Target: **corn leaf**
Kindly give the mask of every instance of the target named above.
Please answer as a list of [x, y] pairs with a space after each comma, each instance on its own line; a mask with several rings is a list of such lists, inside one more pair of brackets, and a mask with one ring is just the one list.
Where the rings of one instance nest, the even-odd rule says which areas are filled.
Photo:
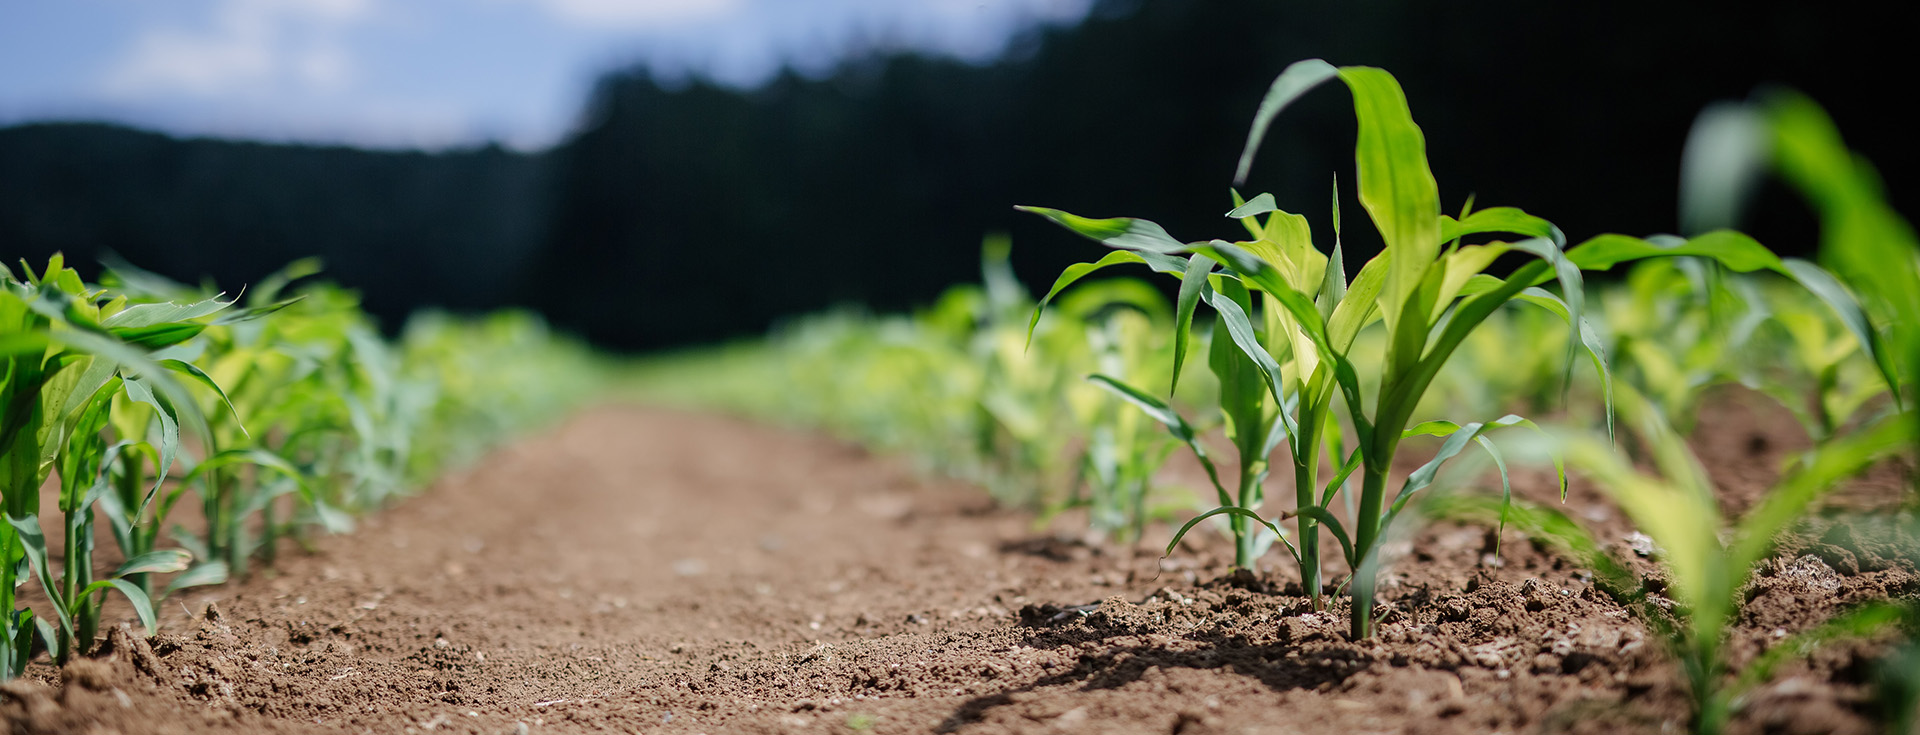
[[1132, 218], [1091, 219], [1051, 208], [1028, 206], [1016, 206], [1017, 210], [1038, 214], [1071, 231], [1115, 249], [1141, 251], [1168, 255], [1184, 252], [1187, 245], [1175, 239], [1159, 225], [1148, 220]]
[[1170, 397], [1177, 389], [1188, 349], [1193, 318], [1201, 293], [1214, 266], [1214, 261], [1196, 253], [1188, 261], [1177, 296], [1175, 329], [1173, 337], [1174, 347], [1171, 381], [1169, 392]]
[[1137, 253], [1123, 250], [1110, 253], [1095, 262], [1074, 264], [1065, 269], [1034, 309], [1027, 331], [1027, 342], [1030, 347], [1034, 331], [1045, 308], [1060, 292], [1093, 272], [1113, 265], [1135, 263], [1146, 264], [1156, 272], [1183, 274], [1186, 268], [1185, 262], [1177, 258], [1156, 253]]
[[154, 635], [156, 631], [156, 618], [150, 599], [137, 585], [122, 579], [110, 579], [95, 582], [83, 589], [74, 602], [77, 606], [92, 595], [112, 588], [122, 593], [135, 611], [145, 629], [148, 636]]
[[[1436, 258], [1440, 247], [1440, 213], [1437, 184], [1428, 166], [1423, 134], [1413, 120], [1399, 82], [1382, 69], [1367, 67], [1344, 67], [1338, 73], [1352, 92], [1359, 127], [1356, 146], [1359, 197], [1382, 236], [1390, 262], [1380, 298], [1390, 330], [1396, 330], [1403, 305], [1411, 296]], [[1424, 331], [1425, 324], [1409, 327]]]
[[1111, 392], [1142, 410], [1146, 414], [1163, 425], [1174, 437], [1187, 445], [1202, 465], [1219, 494], [1222, 504], [1231, 504], [1231, 499], [1219, 480], [1216, 468], [1193, 427], [1172, 408], [1152, 395], [1110, 376], [1095, 374], [1086, 378], [1091, 382]]
[[1557, 226], [1546, 220], [1513, 207], [1495, 207], [1473, 211], [1458, 220], [1446, 215], [1440, 215], [1440, 241], [1446, 242], [1477, 234], [1502, 233], [1516, 234], [1534, 238], [1545, 238], [1553, 241], [1560, 247], [1565, 248], [1565, 237]]
[[225, 561], [210, 561], [198, 564], [172, 579], [169, 583], [166, 592], [170, 594], [176, 591], [192, 587], [222, 584], [229, 579], [229, 570]]
[[184, 550], [176, 549], [167, 549], [148, 552], [127, 560], [114, 570], [112, 577], [122, 577], [133, 574], [152, 573], [173, 573], [183, 571], [188, 568], [192, 560], [192, 555]]
[[1234, 180], [1236, 186], [1244, 184], [1253, 162], [1255, 155], [1273, 120], [1279, 113], [1305, 93], [1340, 74], [1340, 70], [1323, 60], [1309, 59], [1293, 63], [1274, 80], [1256, 112], [1250, 131], [1237, 165]]
[[1197, 515], [1185, 523], [1173, 536], [1166, 548], [1165, 553], [1170, 555], [1188, 531], [1203, 520], [1218, 515], [1233, 515], [1251, 519], [1267, 529], [1278, 537], [1284, 539], [1284, 535], [1276, 525], [1263, 518], [1255, 511], [1233, 505], [1222, 505]]

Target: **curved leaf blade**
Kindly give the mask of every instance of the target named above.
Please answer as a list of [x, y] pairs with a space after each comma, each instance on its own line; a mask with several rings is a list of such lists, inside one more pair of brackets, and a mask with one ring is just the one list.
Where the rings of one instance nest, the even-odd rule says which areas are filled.
[[1236, 186], [1243, 185], [1251, 168], [1256, 153], [1274, 118], [1289, 105], [1307, 92], [1338, 75], [1340, 70], [1327, 62], [1317, 59], [1308, 59], [1293, 63], [1274, 80], [1259, 106], [1237, 165], [1234, 180]]

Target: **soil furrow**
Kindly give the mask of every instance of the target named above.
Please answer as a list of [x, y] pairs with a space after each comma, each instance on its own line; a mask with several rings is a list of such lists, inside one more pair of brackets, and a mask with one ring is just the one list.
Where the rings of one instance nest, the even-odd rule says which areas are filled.
[[[720, 417], [632, 408], [602, 408], [500, 451], [345, 535], [318, 539], [312, 553], [285, 552], [277, 569], [238, 584], [180, 594], [166, 601], [162, 633], [150, 643], [116, 634], [106, 655], [59, 671], [37, 662], [31, 679], [0, 687], [0, 712], [17, 732], [171, 733], [1006, 732], [1171, 733], [1246, 732], [1656, 732], [1685, 725], [1685, 695], [1655, 640], [1576, 569], [1509, 535], [1499, 565], [1484, 565], [1489, 534], [1446, 524], [1421, 530], [1381, 582], [1391, 608], [1378, 641], [1347, 642], [1343, 611], [1311, 612], [1277, 561], [1260, 576], [1226, 575], [1227, 545], [1205, 536], [1171, 559], [1084, 542], [1035, 528], [1031, 516], [992, 508], [981, 493], [829, 439]], [[1869, 732], [1875, 706], [1864, 676], [1873, 647], [1839, 647], [1786, 669], [1735, 725], [1742, 732]], [[1735, 638], [1752, 642], [1863, 598], [1920, 594], [1910, 558], [1879, 558], [1838, 570], [1816, 552], [1776, 562], [1750, 597], [1762, 601]], [[1576, 487], [1574, 511], [1602, 518], [1602, 506]]]

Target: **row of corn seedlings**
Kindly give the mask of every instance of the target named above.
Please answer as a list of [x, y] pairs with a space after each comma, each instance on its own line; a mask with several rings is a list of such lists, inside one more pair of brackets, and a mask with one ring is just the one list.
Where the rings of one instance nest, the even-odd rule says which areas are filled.
[[[1318, 607], [1328, 590], [1351, 590], [1351, 634], [1370, 636], [1382, 539], [1447, 461], [1476, 443], [1492, 458], [1506, 488], [1506, 451], [1553, 461], [1564, 490], [1566, 463], [1600, 483], [1666, 549], [1680, 604], [1651, 609], [1624, 580], [1602, 574], [1670, 640], [1698, 699], [1698, 729], [1715, 732], [1772, 664], [1821, 640], [1883, 628], [1898, 611], [1868, 607], [1777, 647], [1778, 653], [1729, 681], [1720, 646], [1751, 568], [1771, 553], [1771, 541], [1826, 492], [1884, 457], [1913, 454], [1915, 431], [1903, 410], [1920, 362], [1920, 267], [1911, 230], [1879, 196], [1872, 170], [1848, 153], [1818, 107], [1791, 95], [1708, 112], [1687, 149], [1683, 209], [1690, 237], [1604, 235], [1572, 246], [1548, 220], [1505, 206], [1443, 214], [1420, 134], [1397, 82], [1381, 70], [1304, 61], [1286, 70], [1263, 101], [1240, 159], [1239, 185], [1272, 118], [1308, 90], [1337, 79], [1353, 94], [1359, 198], [1387, 247], [1356, 269], [1343, 258], [1337, 205], [1330, 237], [1317, 244], [1306, 220], [1264, 194], [1231, 202], [1247, 239], [1183, 241], [1145, 219], [1090, 219], [1048, 208], [1024, 208], [1114, 249], [1101, 259], [1067, 268], [1024, 322], [1008, 315], [1022, 300], [990, 266], [987, 289], [959, 289], [915, 319], [846, 316], [802, 324], [764, 347], [739, 347], [716, 362], [783, 366], [741, 381], [702, 357], [693, 361], [716, 386], [752, 383], [812, 401], [791, 415], [885, 445], [933, 453], [945, 468], [1015, 467], [987, 480], [1004, 500], [1032, 500], [997, 483], [1057, 484], [1058, 456], [1077, 454], [1100, 528], [1152, 518], [1147, 489], [1168, 447], [1185, 447], [1205, 471], [1214, 507], [1185, 522], [1173, 542], [1207, 517], [1224, 519], [1242, 568], [1276, 545], [1286, 549]], [[1816, 447], [1793, 461], [1777, 491], [1720, 543], [1727, 523], [1675, 429], [1690, 430], [1706, 394], [1731, 383], [1774, 397], [1798, 418]], [[1730, 227], [1737, 197], [1768, 166], [1806, 193], [1824, 222], [1820, 264], [1780, 257]], [[1565, 515], [1513, 503], [1508, 491], [1499, 499], [1449, 501], [1557, 540], [1603, 572], [1620, 572]], [[1131, 279], [1074, 285], [1104, 267], [1136, 264], [1169, 278], [1175, 303], [1127, 310], [1131, 323], [1094, 319]], [[1389, 488], [1402, 440], [1420, 435], [1442, 438], [1433, 456]], [[1621, 283], [1589, 293], [1582, 274], [1636, 261]], [[1596, 440], [1575, 428], [1544, 431], [1512, 409], [1594, 427]], [[1612, 440], [1616, 391], [1632, 437], [1617, 450]], [[1266, 509], [1268, 486], [1291, 483], [1291, 509]], [[1327, 585], [1329, 536], [1344, 561], [1345, 579]], [[1110, 397], [1091, 404], [1074, 387], [1082, 375]], [[1501, 450], [1490, 433], [1525, 428]], [[1147, 421], [1165, 429], [1157, 442], [1139, 433]], [[1888, 676], [1889, 688], [1913, 687], [1912, 677]], [[1185, 369], [1204, 354], [1206, 371]]]
[[[582, 347], [551, 336], [531, 317], [507, 314], [472, 323], [432, 316], [416, 320], [398, 343], [383, 339], [352, 293], [324, 284], [292, 285], [318, 270], [315, 262], [297, 262], [234, 299], [118, 264], [89, 285], [57, 255], [43, 269], [0, 270], [0, 359], [5, 359], [0, 395], [0, 483], [7, 523], [0, 527], [0, 610], [6, 610], [0, 677], [18, 676], [40, 642], [62, 663], [94, 646], [107, 592], [120, 592], [150, 629], [155, 599], [173, 591], [244, 575], [253, 560], [271, 562], [282, 537], [350, 528], [352, 514], [371, 510], [515, 426], [554, 415], [595, 384], [598, 369]], [[95, 579], [95, 522], [103, 518], [124, 563]], [[49, 549], [40, 489], [57, 477], [60, 549]], [[194, 530], [175, 522], [173, 510], [191, 494], [204, 521]], [[19, 608], [19, 591], [29, 579], [37, 581], [50, 609]]]

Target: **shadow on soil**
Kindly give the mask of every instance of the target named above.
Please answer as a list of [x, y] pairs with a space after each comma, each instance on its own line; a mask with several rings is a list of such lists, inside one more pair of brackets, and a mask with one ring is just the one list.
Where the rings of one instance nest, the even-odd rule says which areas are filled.
[[[1302, 648], [1301, 642], [1251, 643], [1245, 636], [1195, 632], [1181, 637], [1201, 645], [1196, 651], [1169, 650], [1164, 644], [1152, 643], [1116, 647], [1081, 655], [1073, 667], [1022, 686], [970, 699], [958, 707], [936, 731], [946, 734], [983, 719], [990, 710], [1015, 703], [1016, 694], [1078, 684], [1078, 691], [1116, 689], [1140, 680], [1151, 669], [1225, 670], [1257, 680], [1277, 691], [1306, 689], [1339, 684], [1375, 663], [1374, 656], [1347, 648], [1331, 647]], [[1085, 625], [1036, 628], [1028, 637], [1027, 645], [1037, 648], [1056, 648], [1139, 634], [1140, 630], [1122, 621], [1111, 619], [1104, 610], [1093, 610], [1084, 616]]]

